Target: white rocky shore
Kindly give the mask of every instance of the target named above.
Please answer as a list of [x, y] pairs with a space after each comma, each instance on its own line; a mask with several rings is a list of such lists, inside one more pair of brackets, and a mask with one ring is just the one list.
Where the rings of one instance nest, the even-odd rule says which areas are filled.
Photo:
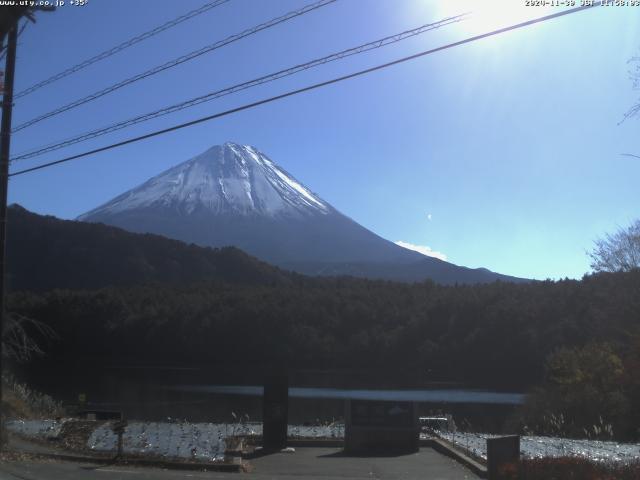
[[[579, 457], [598, 462], [625, 462], [640, 461], [640, 444], [620, 443], [612, 441], [582, 440], [553, 437], [531, 436], [521, 436], [520, 443], [521, 455], [527, 458], [566, 457]], [[437, 432], [437, 435], [461, 449], [466, 450], [476, 457], [486, 460], [486, 439], [496, 436], [481, 433], [451, 432]]]
[[[141, 422], [131, 421], [126, 428], [123, 437], [124, 453], [129, 454], [165, 458], [175, 458], [209, 462], [223, 460], [226, 438], [238, 435], [262, 435], [262, 423], [237, 423], [233, 424], [174, 422]], [[627, 462], [640, 460], [640, 444], [631, 444], [608, 441], [567, 439], [553, 437], [521, 436], [521, 453], [526, 458], [575, 456], [601, 462]], [[6, 423], [9, 430], [23, 436], [41, 440], [58, 440], [62, 427], [69, 419], [55, 420], [12, 420]], [[479, 458], [486, 460], [486, 439], [493, 437], [489, 434], [457, 432], [437, 432], [438, 436]], [[344, 438], [344, 425], [339, 423], [314, 426], [290, 425], [287, 432], [291, 438], [308, 439], [328, 438], [333, 439]], [[117, 446], [117, 437], [111, 429], [111, 423], [98, 423], [86, 442], [87, 450], [103, 453], [115, 453]]]
[[[231, 424], [172, 422], [139, 422], [131, 421], [127, 426], [123, 435], [123, 449], [125, 454], [148, 456], [159, 458], [176, 458], [210, 462], [223, 460], [225, 447], [225, 438], [238, 435], [262, 435], [262, 423], [241, 423]], [[58, 420], [14, 420], [7, 422], [7, 429], [23, 436], [43, 440], [56, 440], [60, 435], [63, 425], [68, 419]], [[288, 435], [293, 438], [344, 438], [344, 424], [311, 426], [289, 425]], [[113, 433], [110, 423], [100, 423], [87, 440], [87, 450], [104, 453], [115, 452], [117, 447], [117, 436]]]

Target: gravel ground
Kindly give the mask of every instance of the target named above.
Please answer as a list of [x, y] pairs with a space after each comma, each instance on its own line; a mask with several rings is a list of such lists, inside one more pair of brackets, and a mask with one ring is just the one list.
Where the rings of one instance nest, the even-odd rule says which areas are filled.
[[28, 437], [32, 437], [43, 440], [57, 439], [59, 437], [62, 427], [67, 420], [63, 419], [61, 420], [10, 420], [6, 422], [6, 427], [11, 431]]
[[[238, 435], [262, 435], [262, 427], [260, 423], [219, 424], [211, 423], [164, 422], [130, 422], [123, 435], [124, 453], [165, 458], [187, 459], [199, 461], [219, 461], [224, 457], [225, 438]], [[116, 452], [117, 436], [112, 432], [110, 422], [95, 423], [96, 428], [91, 431], [90, 422], [62, 420], [15, 420], [7, 422], [7, 427], [12, 431], [21, 435], [42, 440], [55, 440], [81, 448], [83, 441], [87, 450], [98, 452]], [[573, 456], [599, 461], [626, 462], [640, 460], [640, 444], [627, 444], [608, 441], [563, 439], [553, 437], [521, 436], [521, 453], [526, 458]], [[486, 459], [486, 439], [493, 437], [487, 434], [458, 432], [454, 434], [438, 431], [438, 435], [479, 458]], [[288, 435], [293, 438], [344, 438], [344, 424], [313, 426], [289, 425]], [[66, 441], [65, 432], [74, 432], [73, 442]], [[79, 434], [75, 424], [82, 427]]]
[[[262, 435], [262, 423], [252, 423], [224, 424], [176, 422], [130, 422], [123, 433], [123, 448], [125, 453], [131, 455], [150, 456], [166, 459], [185, 459], [210, 462], [223, 460], [225, 447], [225, 438], [238, 435]], [[21, 435], [41, 440], [55, 440], [64, 445], [73, 446], [75, 451], [83, 449], [78, 440], [83, 439], [84, 449], [100, 453], [117, 451], [117, 436], [113, 433], [110, 422], [94, 423], [92, 429], [88, 429], [89, 422], [63, 419], [59, 421], [51, 420], [11, 421], [6, 425], [10, 430]], [[344, 426], [340, 424], [329, 426], [315, 426], [289, 425], [288, 435], [293, 438], [344, 438]], [[73, 432], [73, 438], [69, 437], [68, 432]]]
[[[596, 461], [627, 462], [640, 460], [640, 444], [631, 444], [609, 441], [587, 440], [578, 440], [552, 437], [530, 436], [521, 436], [521, 454], [526, 458], [536, 458], [574, 456]], [[486, 439], [495, 437], [487, 434], [458, 432], [454, 434], [447, 432], [439, 432], [438, 435], [442, 438], [469, 452], [475, 456], [486, 460]]]

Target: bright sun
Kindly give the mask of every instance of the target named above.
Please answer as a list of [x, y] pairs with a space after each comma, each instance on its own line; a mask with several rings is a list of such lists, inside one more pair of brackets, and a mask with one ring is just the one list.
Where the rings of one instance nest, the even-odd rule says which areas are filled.
[[458, 24], [458, 28], [472, 34], [487, 32], [492, 30], [550, 14], [552, 9], [548, 6], [526, 6], [524, 0], [425, 0], [418, 0], [430, 6], [438, 19], [449, 17], [468, 12], [470, 14], [468, 18]]

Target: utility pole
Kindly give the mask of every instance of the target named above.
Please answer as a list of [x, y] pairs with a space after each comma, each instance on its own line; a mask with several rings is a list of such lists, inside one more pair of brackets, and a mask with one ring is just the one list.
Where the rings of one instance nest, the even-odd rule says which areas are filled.
[[18, 29], [19, 20], [24, 17], [35, 24], [34, 11], [55, 11], [55, 6], [44, 6], [5, 6], [0, 8], [0, 45], [4, 44], [4, 37], [8, 34], [6, 50], [7, 50], [4, 76], [4, 87], [2, 101], [2, 116], [0, 126], [0, 452], [3, 448], [6, 435], [4, 422], [3, 395], [3, 390], [1, 377], [4, 363], [3, 336], [5, 322], [6, 258], [6, 236], [8, 189], [12, 120], [13, 97]]
[[[5, 299], [6, 259], [5, 257], [6, 241], [7, 208], [9, 163], [13, 99], [13, 92], [15, 71], [17, 36], [17, 20], [13, 27], [9, 30], [8, 35], [5, 75], [4, 93], [2, 103], [2, 118], [0, 126], [0, 375], [2, 374], [3, 360], [3, 348], [2, 335], [4, 330], [5, 312]], [[2, 382], [0, 378], [0, 451], [3, 447], [5, 438], [4, 412], [2, 406], [3, 395]]]

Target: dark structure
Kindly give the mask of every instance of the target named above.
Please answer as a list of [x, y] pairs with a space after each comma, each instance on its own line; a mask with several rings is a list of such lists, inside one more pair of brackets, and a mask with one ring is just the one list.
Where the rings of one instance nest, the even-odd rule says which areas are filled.
[[280, 450], [286, 448], [287, 438], [288, 414], [288, 376], [284, 374], [280, 375], [270, 375], [266, 380], [264, 384], [263, 403], [263, 448], [267, 450]]
[[123, 416], [122, 412], [118, 411], [97, 410], [85, 409], [77, 412], [77, 415], [88, 420], [107, 421], [123, 421]]
[[503, 478], [501, 471], [504, 466], [518, 462], [520, 457], [520, 436], [514, 435], [487, 439], [487, 462], [488, 476], [489, 480], [499, 480]]
[[52, 5], [36, 5], [32, 6], [18, 5], [13, 5], [9, 6], [4, 6], [0, 7], [0, 47], [3, 43], [8, 32], [17, 26], [18, 23], [23, 17], [35, 23], [35, 18], [34, 13], [37, 11], [54, 11], [55, 7]]
[[419, 448], [419, 428], [416, 402], [353, 400], [347, 400], [346, 404], [345, 427], [345, 451], [349, 453], [381, 453], [416, 452]]

